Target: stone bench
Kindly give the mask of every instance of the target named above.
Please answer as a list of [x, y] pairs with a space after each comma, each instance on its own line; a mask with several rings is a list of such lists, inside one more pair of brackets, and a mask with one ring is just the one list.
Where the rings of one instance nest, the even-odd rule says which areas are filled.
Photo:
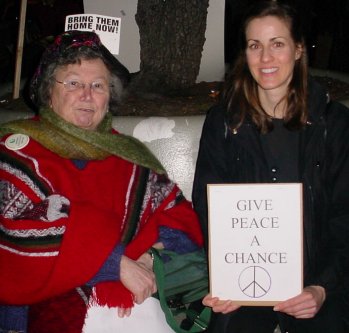
[[[134, 136], [143, 142], [158, 158], [166, 169], [170, 178], [176, 182], [182, 190], [187, 199], [191, 200], [192, 185], [196, 160], [201, 132], [205, 116], [203, 115], [196, 115], [192, 116], [154, 117], [122, 116], [114, 117], [113, 122], [113, 127], [120, 132], [126, 134]], [[0, 110], [0, 122], [4, 122], [12, 120], [31, 117], [33, 114], [28, 112]]]

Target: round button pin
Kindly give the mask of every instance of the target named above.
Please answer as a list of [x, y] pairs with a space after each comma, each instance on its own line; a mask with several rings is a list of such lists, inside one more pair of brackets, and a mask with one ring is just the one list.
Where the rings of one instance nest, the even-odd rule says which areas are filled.
[[6, 148], [7, 148], [14, 151], [22, 149], [26, 146], [28, 145], [29, 141], [29, 136], [28, 136], [24, 134], [12, 134], [6, 139], [5, 144]]

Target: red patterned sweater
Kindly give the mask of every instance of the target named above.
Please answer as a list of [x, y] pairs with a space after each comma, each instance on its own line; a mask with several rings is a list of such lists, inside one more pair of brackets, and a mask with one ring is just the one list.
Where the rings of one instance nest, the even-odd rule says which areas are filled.
[[0, 303], [17, 305], [32, 304], [56, 296], [83, 285], [96, 274], [117, 244], [135, 235], [126, 248], [125, 254], [134, 259], [146, 251], [157, 240], [159, 226], [166, 226], [184, 231], [197, 245], [202, 245], [202, 238], [197, 217], [189, 202], [185, 200], [177, 186], [167, 178], [143, 167], [138, 166], [115, 156], [109, 157], [101, 161], [90, 161], [84, 169], [78, 169], [71, 160], [62, 158], [31, 139], [26, 147], [16, 150], [9, 150], [5, 145], [6, 136], [0, 142]]

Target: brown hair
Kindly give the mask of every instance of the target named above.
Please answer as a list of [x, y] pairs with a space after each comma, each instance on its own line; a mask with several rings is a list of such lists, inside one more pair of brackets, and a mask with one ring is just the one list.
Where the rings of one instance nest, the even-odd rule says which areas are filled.
[[307, 80], [308, 74], [307, 61], [304, 38], [298, 16], [293, 8], [285, 4], [281, 4], [275, 1], [263, 1], [257, 3], [248, 10], [244, 18], [240, 33], [240, 50], [236, 60], [230, 73], [227, 78], [223, 95], [223, 103], [226, 105], [228, 112], [231, 129], [237, 129], [248, 116], [262, 133], [266, 133], [272, 129], [272, 125], [271, 118], [262, 107], [259, 99], [257, 85], [249, 70], [246, 59], [246, 49], [247, 45], [246, 36], [246, 29], [251, 20], [267, 16], [274, 16], [288, 23], [291, 36], [295, 44], [303, 46], [302, 54], [300, 59], [296, 60], [292, 78], [288, 88], [288, 91], [284, 98], [287, 106], [286, 114], [284, 118], [284, 123], [287, 128], [292, 129], [300, 129], [306, 124], [307, 118]]

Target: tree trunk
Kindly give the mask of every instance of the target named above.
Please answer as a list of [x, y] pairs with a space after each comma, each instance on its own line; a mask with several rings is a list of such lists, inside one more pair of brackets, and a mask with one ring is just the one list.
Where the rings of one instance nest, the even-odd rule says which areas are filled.
[[140, 71], [132, 84], [133, 88], [145, 92], [165, 93], [171, 91], [184, 89], [194, 84], [199, 73], [202, 51], [205, 40], [206, 22], [207, 16], [208, 0], [138, 0], [136, 19], [139, 28], [140, 36]]

